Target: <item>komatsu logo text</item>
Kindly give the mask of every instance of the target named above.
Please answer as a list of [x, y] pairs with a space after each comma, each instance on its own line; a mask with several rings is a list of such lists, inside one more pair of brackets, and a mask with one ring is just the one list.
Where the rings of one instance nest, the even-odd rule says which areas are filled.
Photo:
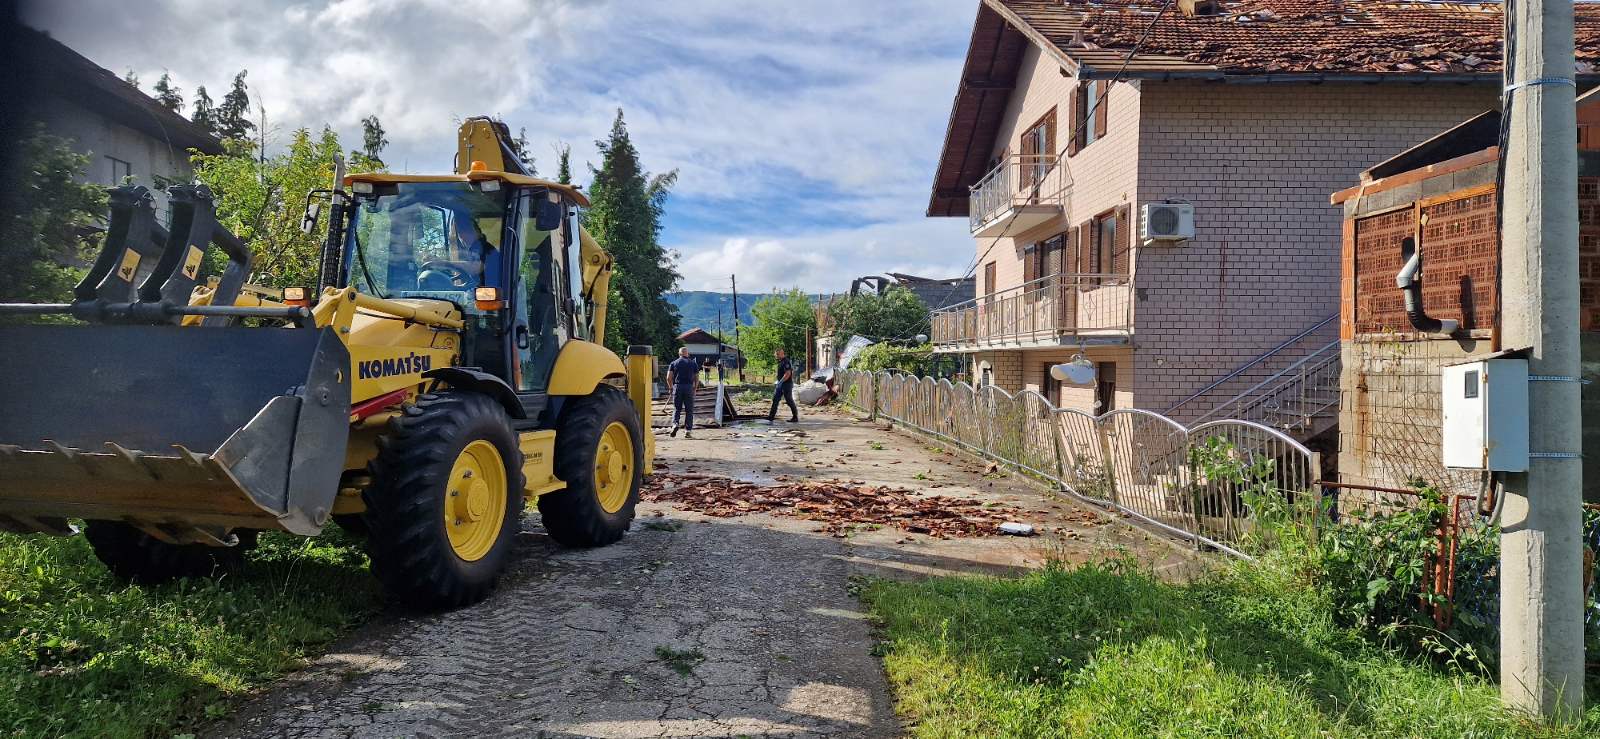
[[432, 356], [413, 354], [401, 357], [359, 362], [357, 366], [359, 379], [373, 379], [391, 376], [424, 372], [430, 370]]

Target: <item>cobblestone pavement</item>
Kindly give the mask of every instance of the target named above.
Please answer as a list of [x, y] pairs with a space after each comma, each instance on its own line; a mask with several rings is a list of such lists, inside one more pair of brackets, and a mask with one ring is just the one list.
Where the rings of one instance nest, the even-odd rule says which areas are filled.
[[745, 424], [697, 432], [695, 440], [661, 438], [660, 458], [669, 470], [722, 474], [757, 481], [780, 475], [865, 479], [1013, 503], [1050, 537], [940, 540], [881, 529], [836, 539], [817, 532], [815, 523], [762, 515], [718, 520], [658, 505], [643, 505], [633, 531], [617, 546], [592, 550], [562, 549], [549, 540], [532, 514], [525, 523], [512, 569], [497, 592], [484, 603], [452, 613], [423, 616], [393, 613], [362, 629], [304, 670], [243, 705], [208, 735], [266, 737], [518, 736], [523, 737], [802, 736], [889, 737], [901, 732], [862, 607], [848, 590], [851, 574], [914, 577], [951, 572], [1011, 572], [1039, 564], [1047, 552], [1074, 560], [1124, 550], [1168, 569], [1184, 567], [1187, 558], [1146, 534], [1111, 521], [1085, 524], [1084, 510], [918, 440], [826, 413], [794, 427]]

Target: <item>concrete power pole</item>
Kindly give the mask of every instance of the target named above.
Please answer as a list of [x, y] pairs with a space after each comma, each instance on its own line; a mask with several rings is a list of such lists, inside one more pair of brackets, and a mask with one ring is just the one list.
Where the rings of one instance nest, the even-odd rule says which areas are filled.
[[1575, 720], [1581, 716], [1584, 684], [1583, 599], [1581, 576], [1581, 469], [1580, 350], [1578, 326], [1578, 246], [1574, 58], [1574, 13], [1572, 0], [1515, 0], [1506, 3], [1507, 20], [1505, 113], [1509, 127], [1504, 152], [1502, 227], [1502, 348], [1531, 348], [1529, 373], [1542, 379], [1530, 383], [1530, 471], [1505, 474], [1501, 546], [1501, 694], [1506, 704], [1541, 718]]

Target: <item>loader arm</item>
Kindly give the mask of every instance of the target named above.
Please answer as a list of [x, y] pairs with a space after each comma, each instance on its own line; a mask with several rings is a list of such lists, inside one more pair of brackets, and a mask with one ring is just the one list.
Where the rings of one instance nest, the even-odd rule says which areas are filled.
[[604, 343], [606, 332], [606, 324], [610, 282], [613, 269], [613, 261], [611, 257], [585, 229], [579, 228], [580, 258], [582, 262], [582, 294], [592, 305], [592, 330], [590, 335], [596, 338], [597, 343]]

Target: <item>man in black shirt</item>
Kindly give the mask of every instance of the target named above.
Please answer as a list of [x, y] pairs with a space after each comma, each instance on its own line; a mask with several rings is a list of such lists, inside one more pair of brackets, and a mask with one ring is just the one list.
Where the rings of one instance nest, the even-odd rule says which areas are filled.
[[690, 357], [688, 347], [680, 347], [678, 358], [668, 365], [667, 380], [672, 393], [674, 410], [671, 436], [676, 436], [680, 428], [680, 414], [682, 419], [686, 438], [692, 438], [695, 391], [698, 385], [698, 363]]
[[783, 348], [778, 348], [775, 353], [777, 361], [777, 383], [775, 387], [770, 411], [767, 419], [769, 423], [774, 421], [780, 401], [786, 401], [791, 411], [792, 416], [789, 422], [794, 423], [799, 422], [798, 409], [793, 397], [793, 381], [794, 369]]

